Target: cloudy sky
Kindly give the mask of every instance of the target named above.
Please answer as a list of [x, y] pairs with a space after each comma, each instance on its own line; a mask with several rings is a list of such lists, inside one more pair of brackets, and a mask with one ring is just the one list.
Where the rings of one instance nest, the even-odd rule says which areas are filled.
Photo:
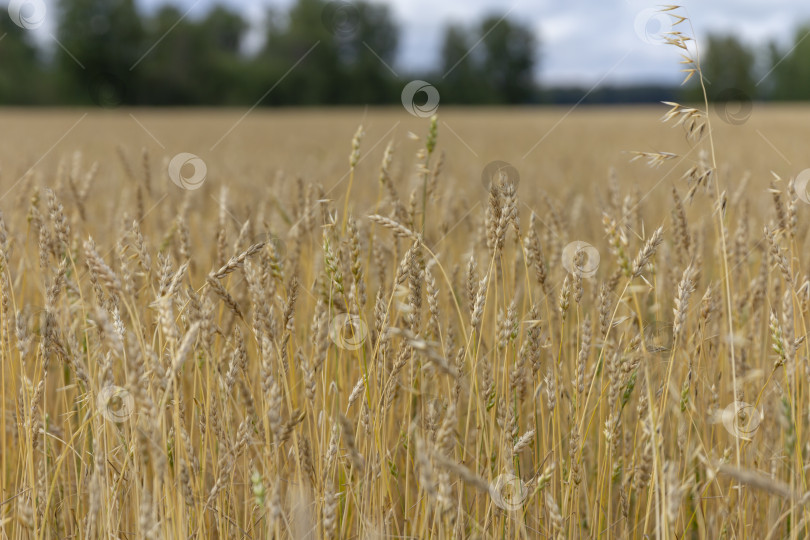
[[[433, 67], [436, 63], [443, 26], [449, 22], [470, 23], [487, 14], [504, 13], [531, 26], [541, 39], [539, 76], [545, 84], [568, 84], [593, 85], [598, 83], [679, 82], [678, 52], [657, 42], [657, 33], [667, 26], [667, 20], [654, 12], [656, 6], [663, 2], [644, 0], [369, 0], [390, 6], [401, 26], [400, 52], [396, 68], [405, 72]], [[810, 21], [810, 0], [684, 0], [683, 4], [692, 20], [696, 35], [701, 36], [710, 31], [732, 32], [761, 49], [773, 38], [784, 47], [791, 45], [797, 22]], [[270, 7], [284, 10], [293, 0], [171, 0], [184, 12], [188, 10], [190, 18], [202, 15], [218, 1], [240, 11], [252, 24], [251, 45], [256, 46], [261, 42], [263, 18]], [[144, 9], [152, 11], [166, 0], [137, 0]]]

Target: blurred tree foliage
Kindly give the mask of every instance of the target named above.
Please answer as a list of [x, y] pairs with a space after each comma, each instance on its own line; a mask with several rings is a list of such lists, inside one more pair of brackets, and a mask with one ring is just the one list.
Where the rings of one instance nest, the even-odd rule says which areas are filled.
[[53, 97], [48, 91], [45, 82], [46, 74], [42, 66], [42, 60], [36, 48], [30, 40], [30, 33], [13, 23], [10, 18], [0, 16], [0, 103], [17, 105], [47, 102]]
[[[735, 35], [716, 34], [708, 36], [701, 48], [702, 54], [701, 61], [708, 99], [715, 102], [764, 100], [783, 100], [802, 101], [810, 98], [810, 40], [806, 39], [810, 33], [810, 23], [795, 30], [792, 41], [781, 47], [772, 41], [763, 51], [746, 44]], [[700, 86], [694, 77], [679, 98], [692, 101], [703, 101], [703, 96]]]
[[[743, 43], [734, 35], [709, 35], [704, 44], [701, 59], [701, 67], [703, 71], [706, 93], [710, 101], [736, 101], [742, 99], [752, 99], [756, 96], [755, 65], [755, 56], [751, 49]], [[702, 91], [696, 83], [691, 93], [693, 99], [702, 100]]]
[[766, 79], [772, 98], [780, 100], [807, 100], [810, 96], [810, 39], [806, 39], [810, 33], [810, 23], [798, 28], [795, 32], [793, 42], [785, 48], [781, 48], [772, 43], [769, 48], [769, 56], [768, 61], [772, 70]]
[[[55, 0], [47, 6], [52, 32], [40, 32], [36, 43], [32, 32], [19, 27], [4, 13], [0, 13], [0, 104], [143, 105], [309, 105], [398, 104], [403, 86], [412, 79], [423, 79], [439, 88], [442, 103], [474, 104], [579, 103], [586, 94], [588, 103], [670, 100], [702, 100], [702, 91], [694, 79], [682, 89], [652, 85], [605, 87], [596, 91], [573, 87], [540, 89], [535, 77], [540, 49], [537, 36], [522, 22], [492, 14], [470, 25], [449, 24], [444, 28], [437, 71], [430, 73], [402, 73], [396, 64], [400, 32], [388, 6], [367, 1], [295, 0], [288, 10], [269, 10], [264, 26], [264, 40], [247, 51], [246, 42], [251, 31], [251, 24], [230, 7], [218, 6], [203, 14], [187, 14], [168, 4], [149, 14], [138, 10], [138, 0]], [[763, 55], [734, 35], [713, 34], [700, 42], [707, 94], [712, 102], [760, 99], [803, 100], [810, 97], [810, 24], [798, 28], [791, 42], [781, 46], [771, 43]]]
[[460, 103], [479, 103], [506, 104], [536, 102], [539, 97], [539, 90], [533, 78], [538, 47], [537, 41], [531, 29], [500, 16], [492, 15], [487, 17], [474, 29], [453, 25], [446, 28], [441, 52], [441, 73], [438, 78], [441, 82], [438, 86], [443, 100]]
[[353, 3], [318, 0], [296, 0], [287, 11], [270, 10], [267, 17], [264, 44], [248, 53], [244, 44], [251, 27], [241, 14], [227, 7], [217, 6], [204, 15], [187, 14], [168, 4], [149, 14], [138, 11], [137, 0], [55, 0], [48, 10], [54, 35], [35, 45], [32, 33], [15, 25], [4, 13], [0, 18], [0, 104], [145, 105], [289, 105], [398, 103], [403, 86], [412, 78], [436, 79], [444, 103], [525, 103], [536, 99], [538, 89], [533, 78], [537, 45], [531, 31], [519, 23], [493, 15], [472, 29], [448, 26], [442, 53], [442, 74], [458, 63], [444, 80], [440, 74], [409, 74], [398, 72], [395, 62], [399, 43], [399, 29], [388, 6], [361, 0]]
[[[400, 31], [388, 6], [363, 0], [352, 2], [317, 0], [295, 0], [287, 10], [269, 10], [264, 26], [264, 41], [248, 50], [246, 43], [252, 26], [234, 9], [218, 5], [204, 14], [187, 14], [168, 4], [149, 14], [138, 10], [138, 0], [55, 0], [47, 6], [52, 32], [40, 32], [36, 43], [32, 32], [19, 27], [4, 13], [0, 13], [0, 104], [155, 105], [272, 105], [398, 104], [403, 86], [412, 79], [423, 79], [439, 88], [442, 103], [510, 104], [579, 101], [586, 89], [540, 89], [535, 77], [540, 48], [536, 34], [523, 22], [493, 14], [469, 25], [448, 24], [444, 29], [435, 73], [403, 73], [396, 65]], [[791, 43], [770, 46], [763, 55], [734, 35], [711, 34], [700, 43], [707, 93], [711, 101], [750, 99], [804, 100], [810, 96], [810, 25], [798, 28]], [[588, 92], [589, 101], [646, 101], [671, 98], [676, 89], [649, 85]], [[683, 100], [703, 99], [700, 89], [693, 79], [677, 96]]]
[[71, 0], [58, 3], [58, 22], [57, 37], [60, 48], [57, 53], [55, 66], [59, 89], [59, 96], [66, 101], [87, 104], [94, 102], [111, 103], [115, 102], [140, 103], [142, 96], [141, 72], [130, 69], [142, 53], [145, 34], [142, 22], [136, 11], [134, 0]]
[[270, 24], [265, 45], [251, 64], [263, 91], [272, 88], [265, 101], [270, 104], [376, 104], [398, 100], [400, 83], [388, 67], [394, 63], [398, 38], [398, 30], [387, 7], [359, 2], [355, 4], [328, 4], [320, 0], [298, 0], [286, 16], [286, 24]]
[[158, 43], [154, 47], [145, 45], [140, 55], [145, 55], [141, 61], [132, 71], [138, 73], [142, 84], [139, 101], [157, 105], [239, 104], [249, 98], [242, 82], [247, 72], [247, 66], [239, 54], [247, 24], [238, 15], [221, 7], [212, 10], [201, 21], [190, 21], [174, 7], [162, 7], [146, 26], [147, 43]]

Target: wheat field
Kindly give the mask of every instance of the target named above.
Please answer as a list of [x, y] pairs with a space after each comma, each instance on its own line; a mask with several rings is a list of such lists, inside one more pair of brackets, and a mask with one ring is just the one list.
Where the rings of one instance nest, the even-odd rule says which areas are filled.
[[638, 108], [442, 109], [430, 119], [391, 109], [244, 111], [3, 110], [0, 137], [0, 530], [4, 538], [806, 538], [808, 533], [807, 426], [810, 289], [806, 237], [808, 227], [806, 125], [810, 108], [757, 105], [745, 122], [725, 122], [721, 110], [664, 105]]

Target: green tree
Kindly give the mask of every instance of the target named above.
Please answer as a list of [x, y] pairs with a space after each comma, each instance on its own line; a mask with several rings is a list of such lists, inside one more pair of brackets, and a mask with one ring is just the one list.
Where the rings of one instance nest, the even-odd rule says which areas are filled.
[[147, 23], [147, 32], [145, 41], [153, 43], [164, 35], [163, 40], [149, 52], [137, 68], [144, 82], [144, 100], [150, 103], [160, 105], [191, 105], [203, 103], [201, 95], [205, 92], [200, 87], [202, 80], [195, 80], [195, 75], [199, 70], [199, 64], [207, 61], [197, 49], [200, 44], [196, 37], [197, 33], [191, 21], [182, 19], [182, 13], [174, 6], [163, 6]]
[[171, 105], [235, 104], [247, 101], [246, 90], [241, 82], [247, 78], [246, 63], [240, 52], [241, 45], [247, 25], [239, 15], [222, 7], [214, 8], [203, 20], [197, 21], [182, 18], [182, 14], [175, 7], [165, 6], [149, 21], [146, 42], [157, 43], [136, 69], [141, 70], [143, 83], [142, 97], [151, 104]]
[[502, 17], [492, 15], [486, 18], [473, 30], [457, 25], [450, 25], [445, 30], [441, 53], [441, 66], [440, 89], [443, 101], [462, 103], [493, 103], [514, 104], [535, 101], [538, 97], [537, 87], [534, 77], [538, 47], [537, 40], [530, 28]]
[[537, 41], [531, 29], [525, 26], [502, 17], [490, 16], [482, 21], [479, 32], [483, 37], [483, 50], [482, 67], [488, 83], [493, 89], [500, 103], [523, 103], [533, 100], [536, 96], [536, 88], [534, 80], [534, 71], [536, 63]]
[[322, 18], [325, 3], [320, 0], [299, 0], [290, 8], [287, 24], [282, 26], [275, 21], [271, 21], [265, 46], [258, 59], [258, 67], [264, 76], [259, 79], [264, 92], [272, 89], [262, 104], [300, 104], [307, 105], [337, 102], [341, 82], [339, 53], [335, 37], [323, 23]]
[[358, 2], [349, 8], [353, 12], [346, 24], [350, 26], [345, 33], [338, 31], [334, 33], [341, 65], [343, 83], [341, 95], [337, 97], [341, 103], [374, 104], [396, 101], [399, 94], [396, 77], [389, 68], [393, 66], [398, 42], [398, 29], [387, 6]]
[[399, 94], [396, 79], [383, 62], [391, 66], [396, 52], [398, 32], [388, 7], [363, 2], [351, 3], [328, 3], [321, 0], [298, 0], [290, 9], [285, 25], [277, 23], [281, 17], [271, 15], [266, 45], [257, 58], [257, 71], [263, 74], [259, 80], [262, 91], [273, 88], [263, 104], [300, 104], [383, 103], [395, 101]]
[[769, 49], [769, 67], [771, 71], [766, 80], [771, 91], [771, 97], [780, 100], [807, 100], [810, 96], [810, 40], [805, 39], [810, 31], [810, 23], [798, 28], [795, 33], [793, 42], [787, 50], [783, 50], [772, 43]]
[[133, 0], [59, 0], [59, 15], [58, 38], [62, 46], [58, 51], [57, 61], [62, 77], [63, 89], [70, 102], [90, 103], [109, 91], [117, 93], [113, 98], [126, 103], [138, 103], [139, 85], [139, 71], [131, 68], [146, 51], [143, 28]]
[[7, 104], [36, 104], [53, 97], [44, 94], [45, 85], [39, 84], [45, 75], [40, 58], [35, 47], [30, 40], [31, 33], [14, 24], [7, 16], [0, 16], [0, 36], [4, 36], [0, 41], [0, 103]]
[[449, 103], [469, 104], [496, 100], [491, 87], [485, 83], [485, 74], [475, 56], [471, 52], [474, 42], [471, 42], [470, 32], [462, 26], [456, 25], [448, 25], [445, 29], [440, 53], [441, 57], [440, 68], [442, 73], [436, 78], [442, 101]]
[[[756, 58], [752, 50], [733, 35], [709, 35], [706, 41], [706, 46], [701, 59], [701, 68], [703, 72], [707, 95], [710, 101], [732, 101], [749, 100], [756, 97], [755, 62]], [[695, 78], [686, 93], [687, 100], [698, 101], [703, 100], [702, 91]]]

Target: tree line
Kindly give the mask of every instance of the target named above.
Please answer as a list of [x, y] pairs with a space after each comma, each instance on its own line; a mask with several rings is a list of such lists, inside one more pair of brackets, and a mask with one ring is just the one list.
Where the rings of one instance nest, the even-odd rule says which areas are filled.
[[[527, 25], [494, 12], [469, 25], [450, 24], [444, 27], [436, 70], [424, 73], [405, 73], [397, 68], [395, 61], [400, 41], [399, 27], [388, 6], [361, 1], [296, 0], [287, 10], [269, 11], [262, 46], [248, 54], [244, 47], [250, 25], [241, 14], [220, 4], [198, 18], [187, 17], [177, 7], [166, 4], [150, 15], [139, 11], [134, 0], [58, 0], [48, 3], [47, 17], [51, 19], [50, 44], [36, 43], [32, 32], [10, 16], [0, 16], [0, 105], [154, 105], [158, 106], [231, 105], [316, 105], [397, 104], [405, 82], [421, 78], [437, 87], [443, 103], [472, 104], [578, 103], [587, 90], [576, 88], [542, 88], [536, 76], [540, 49], [539, 39]], [[702, 63], [710, 99], [718, 101], [765, 99], [803, 100], [810, 96], [810, 40], [804, 41], [810, 26], [798, 28], [792, 44], [782, 48], [771, 43], [766, 55], [758, 54], [734, 35], [709, 35], [703, 44]], [[692, 84], [684, 88], [655, 85], [605, 87], [589, 92], [586, 101], [611, 103], [700, 98], [698, 85]]]
[[494, 12], [471, 26], [450, 25], [445, 29], [438, 69], [432, 73], [402, 73], [394, 69], [400, 33], [388, 6], [363, 2], [327, 2], [323, 0], [298, 0], [286, 11], [269, 11], [263, 46], [248, 54], [244, 49], [249, 23], [237, 12], [220, 4], [201, 18], [190, 18], [173, 5], [165, 5], [152, 14], [141, 13], [133, 0], [57, 0], [46, 15], [55, 18], [54, 43], [47, 47], [37, 46], [31, 32], [0, 14], [0, 19], [0, 100], [1, 104], [152, 105], [251, 105], [266, 93], [261, 105], [384, 104], [397, 102], [404, 83], [418, 77], [435, 83], [444, 102], [505, 104], [537, 102], [539, 95], [535, 77], [539, 42], [528, 27]]
[[[750, 101], [754, 100], [803, 101], [810, 98], [810, 40], [805, 39], [810, 31], [810, 23], [798, 26], [787, 45], [781, 46], [772, 41], [764, 48], [759, 50], [745, 43], [733, 34], [710, 34], [706, 40], [701, 62], [704, 75], [707, 96], [713, 101]], [[701, 95], [698, 85], [692, 85], [686, 92], [687, 96], [696, 99]]]

